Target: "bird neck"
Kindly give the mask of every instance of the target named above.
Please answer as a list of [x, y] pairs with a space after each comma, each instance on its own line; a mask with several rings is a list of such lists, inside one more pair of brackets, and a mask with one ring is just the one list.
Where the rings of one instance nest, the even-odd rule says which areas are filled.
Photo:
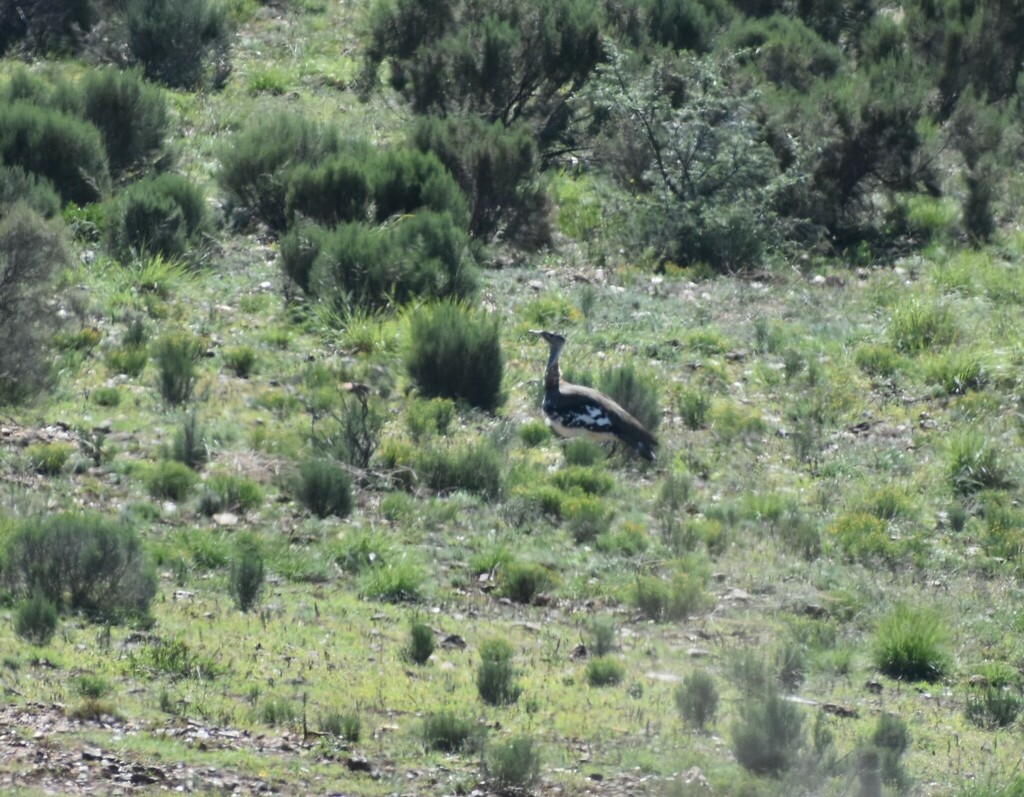
[[544, 381], [545, 390], [557, 390], [560, 384], [559, 353], [557, 349], [553, 348], [550, 355], [545, 372], [545, 383]]

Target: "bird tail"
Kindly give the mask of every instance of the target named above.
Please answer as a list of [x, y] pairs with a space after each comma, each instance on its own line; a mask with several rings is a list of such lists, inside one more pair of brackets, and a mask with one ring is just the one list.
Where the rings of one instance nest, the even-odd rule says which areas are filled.
[[654, 462], [656, 458], [654, 450], [658, 443], [657, 439], [647, 431], [642, 429], [630, 429], [628, 432], [620, 433], [620, 438], [628, 445], [636, 450], [641, 456], [649, 461]]

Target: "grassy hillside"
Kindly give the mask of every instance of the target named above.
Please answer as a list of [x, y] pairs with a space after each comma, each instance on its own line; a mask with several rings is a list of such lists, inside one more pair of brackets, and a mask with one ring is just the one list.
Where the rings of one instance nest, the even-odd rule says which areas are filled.
[[[629, 246], [628, 195], [568, 161], [538, 173], [552, 242], [538, 248], [478, 237], [464, 247], [481, 267], [465, 302], [497, 326], [504, 366], [498, 410], [422, 395], [407, 369], [415, 318], [432, 300], [374, 296], [364, 305], [299, 290], [281, 268], [286, 236], [227, 196], [219, 178], [223, 153], [243, 130], [278, 113], [311, 120], [379, 150], [403, 141], [414, 119], [404, 100], [385, 86], [360, 98], [366, 23], [362, 7], [305, 0], [284, 6], [232, 3], [231, 70], [218, 90], [161, 89], [169, 103], [172, 170], [200, 188], [211, 217], [178, 255], [118, 253], [115, 206], [136, 180], [115, 175], [102, 202], [60, 204], [70, 255], [45, 302], [62, 320], [50, 339], [57, 376], [40, 396], [4, 407], [0, 422], [1, 649], [0, 783], [14, 794], [152, 791], [365, 795], [474, 793], [732, 795], [852, 794], [1018, 795], [1024, 642], [1020, 576], [1024, 536], [1021, 381], [1024, 286], [1020, 216], [1001, 209], [989, 240], [969, 245], [956, 192], [912, 205], [934, 235], [915, 246], [783, 247], [756, 267], [736, 270]], [[47, 614], [22, 587], [38, 548], [16, 559], [25, 532], [86, 511], [137, 536], [156, 585], [146, 611], [111, 617], [66, 591], [55, 634], [31, 638]], [[658, 462], [550, 436], [539, 409], [546, 349], [528, 331], [540, 327], [565, 333], [564, 375], [597, 386], [628, 367], [636, 400], [657, 403]], [[51, 85], [86, 80], [83, 60], [52, 58], [25, 66], [12, 58], [0, 63], [0, 85], [15, 84], [23, 70]], [[145, 596], [145, 571], [130, 597]]]

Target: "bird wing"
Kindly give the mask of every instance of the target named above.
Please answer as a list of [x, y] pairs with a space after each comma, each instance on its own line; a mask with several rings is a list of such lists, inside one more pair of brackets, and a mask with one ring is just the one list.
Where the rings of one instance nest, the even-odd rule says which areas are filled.
[[579, 406], [580, 426], [605, 430], [611, 433], [628, 435], [649, 446], [657, 446], [657, 440], [637, 419], [612, 399], [596, 390], [587, 387], [562, 383], [560, 387], [561, 394], [568, 399], [575, 399]]

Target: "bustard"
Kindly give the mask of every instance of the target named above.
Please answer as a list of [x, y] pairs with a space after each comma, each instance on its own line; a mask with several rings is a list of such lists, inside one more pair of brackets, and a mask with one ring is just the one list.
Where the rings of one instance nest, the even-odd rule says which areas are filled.
[[657, 439], [635, 418], [611, 398], [594, 389], [562, 382], [560, 377], [559, 358], [565, 342], [565, 337], [554, 332], [530, 330], [549, 344], [549, 357], [545, 372], [543, 409], [549, 426], [562, 437], [577, 437], [582, 436], [601, 441], [622, 442], [650, 461], [655, 461], [654, 449], [658, 444]]

